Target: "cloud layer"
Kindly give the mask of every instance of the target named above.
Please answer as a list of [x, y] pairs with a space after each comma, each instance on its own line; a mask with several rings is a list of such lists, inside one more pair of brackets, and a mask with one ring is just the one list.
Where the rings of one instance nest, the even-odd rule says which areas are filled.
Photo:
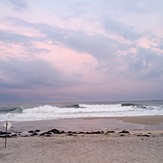
[[40, 1], [8, 0], [0, 2], [0, 6], [2, 13], [0, 19], [0, 102], [12, 102], [49, 101], [53, 102], [62, 101], [109, 100], [132, 100], [159, 99], [163, 99], [163, 68], [162, 64], [163, 58], [163, 22], [162, 18], [163, 14], [162, 8], [163, 4], [161, 0], [155, 2], [151, 0], [137, 0], [131, 1], [127, 0], [123, 1], [118, 0], [112, 1], [107, 0], [83, 2], [82, 0], [75, 1], [52, 1], [54, 0]]

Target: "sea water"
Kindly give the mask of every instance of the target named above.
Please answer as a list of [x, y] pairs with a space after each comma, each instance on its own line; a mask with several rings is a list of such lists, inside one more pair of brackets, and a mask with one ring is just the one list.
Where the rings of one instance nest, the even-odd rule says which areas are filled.
[[135, 102], [102, 102], [84, 103], [64, 105], [45, 104], [35, 105], [19, 105], [12, 107], [10, 104], [10, 107], [6, 106], [1, 106], [0, 109], [0, 121], [27, 121], [46, 120], [60, 119], [71, 118], [79, 118], [100, 117], [112, 117], [133, 116], [138, 116], [159, 115], [163, 115], [163, 101], [147, 101], [145, 102], [139, 101]]

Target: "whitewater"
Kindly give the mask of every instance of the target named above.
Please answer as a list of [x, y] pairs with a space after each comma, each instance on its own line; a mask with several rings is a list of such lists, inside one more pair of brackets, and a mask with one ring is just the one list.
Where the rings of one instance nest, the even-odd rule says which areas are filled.
[[80, 104], [64, 106], [57, 106], [45, 104], [44, 105], [28, 107], [21, 106], [15, 107], [4, 107], [6, 108], [1, 107], [0, 110], [0, 121], [28, 121], [47, 120], [59, 119], [72, 118], [81, 118], [102, 117], [113, 117], [134, 116], [140, 116], [163, 115], [163, 103], [157, 104], [153, 104], [143, 105], [128, 103], [122, 104], [124, 103], [120, 103], [118, 104]]

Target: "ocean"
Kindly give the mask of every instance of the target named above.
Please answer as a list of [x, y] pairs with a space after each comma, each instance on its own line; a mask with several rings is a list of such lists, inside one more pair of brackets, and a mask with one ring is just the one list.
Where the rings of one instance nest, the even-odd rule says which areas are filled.
[[101, 117], [113, 117], [134, 116], [163, 115], [163, 101], [161, 100], [159, 101], [129, 101], [99, 102], [91, 102], [71, 103], [67, 103], [53, 104], [49, 103], [39, 104], [13, 104], [15, 105], [10, 104], [0, 105], [0, 121], [27, 121], [48, 120], [60, 119], [75, 118], [80, 118]]

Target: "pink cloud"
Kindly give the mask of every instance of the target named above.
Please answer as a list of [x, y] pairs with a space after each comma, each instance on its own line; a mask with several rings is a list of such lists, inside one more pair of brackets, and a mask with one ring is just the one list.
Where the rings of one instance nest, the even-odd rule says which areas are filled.
[[25, 58], [29, 56], [25, 55], [24, 47], [22, 45], [15, 43], [7, 43], [7, 44], [3, 42], [0, 42], [0, 46], [1, 50], [0, 51], [1, 51], [0, 55], [0, 59], [7, 59], [11, 57], [21, 58]]
[[44, 52], [37, 56], [40, 58], [47, 61], [52, 64], [56, 67], [66, 75], [81, 74], [87, 75], [91, 73], [95, 68], [98, 64], [98, 62], [95, 58], [90, 55], [86, 53], [79, 53], [71, 49], [66, 48], [60, 45], [56, 45], [51, 43], [52, 42], [47, 42], [41, 43], [39, 42], [34, 45], [38, 48], [44, 48], [49, 50], [49, 52]]

